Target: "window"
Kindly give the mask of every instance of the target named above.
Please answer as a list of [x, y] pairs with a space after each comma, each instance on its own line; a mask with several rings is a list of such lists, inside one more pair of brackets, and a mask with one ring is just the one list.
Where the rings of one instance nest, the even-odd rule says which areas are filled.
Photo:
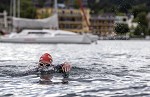
[[123, 21], [126, 22], [126, 18], [123, 18]]
[[59, 33], [54, 36], [72, 36], [72, 34], [63, 34]]
[[62, 11], [63, 14], [65, 14], [65, 11]]
[[41, 34], [39, 35], [43, 34], [47, 34], [47, 32], [28, 32], [28, 34], [39, 34], [37, 35]]
[[70, 14], [73, 14], [73, 11], [70, 11]]

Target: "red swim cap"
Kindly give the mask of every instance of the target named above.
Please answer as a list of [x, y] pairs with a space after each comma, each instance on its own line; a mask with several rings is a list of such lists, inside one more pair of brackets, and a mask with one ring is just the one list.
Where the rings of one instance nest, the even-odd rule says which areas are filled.
[[39, 63], [40, 62], [51, 64], [53, 60], [52, 61], [52, 56], [50, 54], [46, 53], [44, 54], [40, 57]]

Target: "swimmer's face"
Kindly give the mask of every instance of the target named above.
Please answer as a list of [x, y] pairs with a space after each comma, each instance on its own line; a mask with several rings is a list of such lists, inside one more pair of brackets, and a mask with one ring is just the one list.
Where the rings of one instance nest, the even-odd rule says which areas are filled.
[[52, 64], [40, 62], [38, 65], [38, 67], [43, 68], [52, 66]]
[[54, 69], [52, 65], [53, 64], [43, 63], [41, 61], [38, 65], [38, 66], [40, 73], [40, 79], [45, 80], [51, 80], [52, 78], [52, 72]]

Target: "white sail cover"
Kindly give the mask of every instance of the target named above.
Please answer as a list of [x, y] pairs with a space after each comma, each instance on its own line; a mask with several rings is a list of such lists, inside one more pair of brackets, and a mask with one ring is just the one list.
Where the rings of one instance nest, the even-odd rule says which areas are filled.
[[16, 28], [58, 28], [58, 14], [53, 14], [52, 16], [44, 19], [32, 19], [18, 18], [14, 17], [13, 20], [13, 26]]

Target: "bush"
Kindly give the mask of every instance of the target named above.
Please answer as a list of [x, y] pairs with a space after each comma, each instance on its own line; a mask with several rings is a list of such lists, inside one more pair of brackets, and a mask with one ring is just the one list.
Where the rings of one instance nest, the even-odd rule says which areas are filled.
[[115, 26], [115, 31], [119, 34], [127, 34], [125, 33], [129, 32], [129, 28], [127, 24], [117, 24], [116, 28]]

